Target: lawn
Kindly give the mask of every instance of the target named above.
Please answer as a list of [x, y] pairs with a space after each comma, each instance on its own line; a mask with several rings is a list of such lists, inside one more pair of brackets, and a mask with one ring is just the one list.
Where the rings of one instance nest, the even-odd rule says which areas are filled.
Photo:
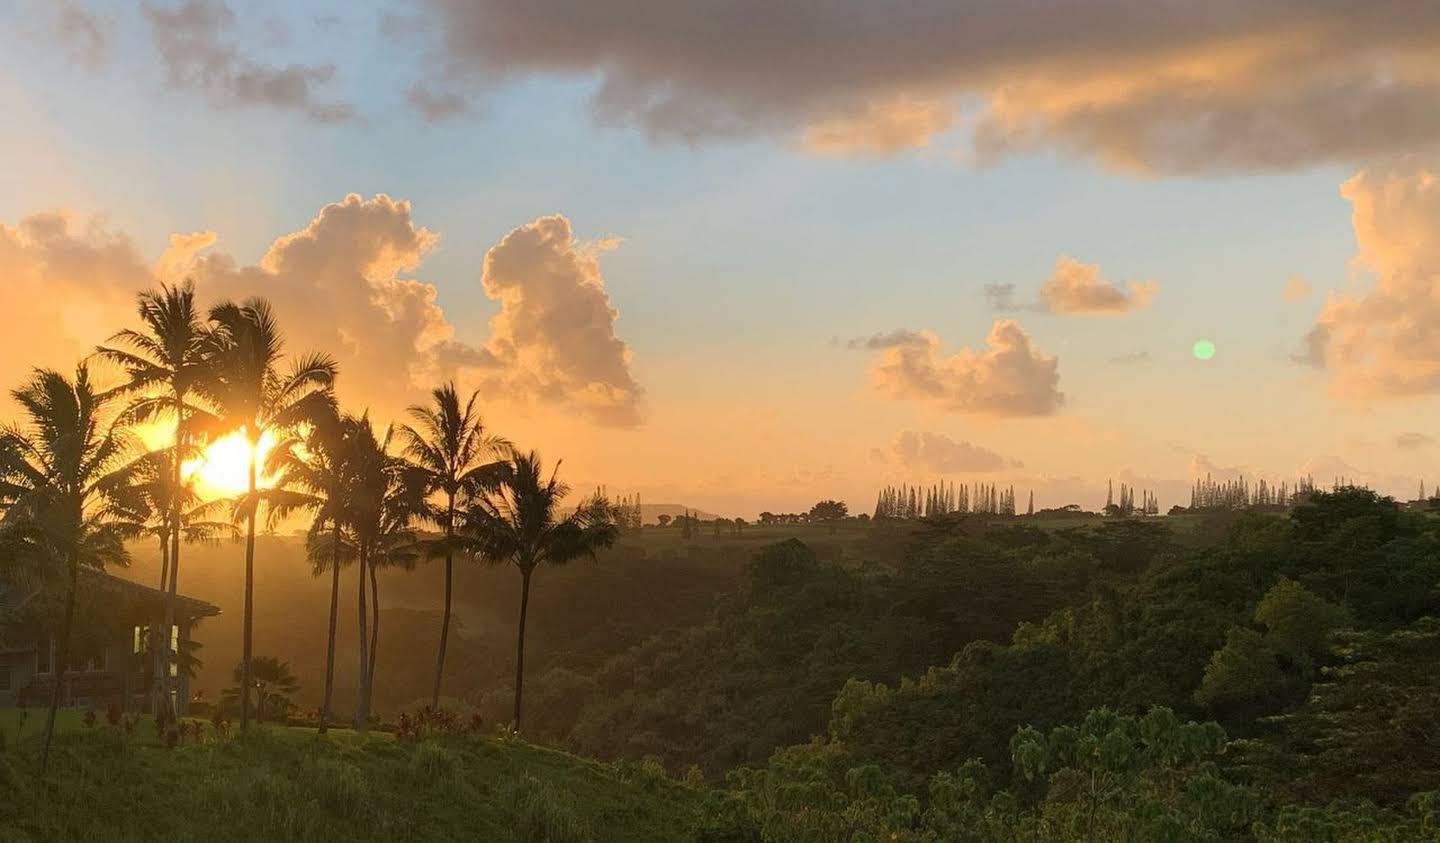
[[36, 776], [37, 731], [44, 712], [31, 710], [20, 745], [15, 740], [19, 712], [0, 710], [0, 726], [7, 734], [0, 765], [0, 842], [68, 840], [338, 840], [606, 841], [664, 841], [689, 839], [700, 795], [649, 765], [606, 765], [504, 739], [442, 734], [417, 743], [401, 742], [386, 734], [362, 735], [343, 729], [321, 738], [310, 730], [266, 726], [241, 737], [218, 738], [207, 725], [203, 741], [166, 749], [156, 741], [153, 726], [143, 720], [130, 737], [102, 722], [85, 728], [78, 712], [64, 712], [47, 777]]

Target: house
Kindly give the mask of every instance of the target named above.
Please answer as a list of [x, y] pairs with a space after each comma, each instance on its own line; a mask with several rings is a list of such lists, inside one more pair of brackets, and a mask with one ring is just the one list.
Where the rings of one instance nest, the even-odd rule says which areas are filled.
[[[117, 703], [123, 710], [140, 711], [148, 709], [147, 690], [153, 686], [154, 662], [144, 654], [149, 648], [150, 630], [164, 625], [165, 594], [159, 590], [97, 570], [82, 569], [79, 576], [69, 664], [63, 679], [61, 706], [104, 708]], [[54, 687], [58, 643], [57, 598], [35, 589], [21, 589], [0, 578], [0, 707], [48, 704]], [[180, 655], [169, 668], [174, 681], [172, 690], [178, 713], [185, 714], [190, 696], [188, 671], [183, 669], [200, 648], [191, 636], [200, 620], [220, 614], [218, 607], [192, 597], [176, 596], [175, 624], [171, 631], [172, 650]]]

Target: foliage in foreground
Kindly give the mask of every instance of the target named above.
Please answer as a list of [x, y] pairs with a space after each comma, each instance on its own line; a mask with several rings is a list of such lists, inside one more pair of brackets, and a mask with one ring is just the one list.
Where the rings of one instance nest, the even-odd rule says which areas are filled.
[[659, 777], [638, 781], [629, 771], [510, 741], [449, 734], [412, 742], [333, 731], [327, 739], [294, 730], [258, 729], [230, 740], [206, 730], [204, 740], [167, 750], [136, 735], [128, 740], [121, 730], [96, 726], [57, 736], [50, 776], [37, 780], [29, 746], [0, 753], [0, 841], [205, 839], [211, 841], [298, 840], [469, 840], [580, 843], [584, 841], [689, 840], [695, 812], [693, 791]]
[[1218, 762], [1231, 746], [1222, 728], [1213, 723], [1181, 722], [1170, 709], [1156, 707], [1144, 716], [1121, 716], [1107, 709], [1092, 710], [1079, 726], [1060, 726], [1047, 733], [1025, 726], [1010, 739], [1010, 775], [998, 776], [979, 759], [931, 777], [924, 797], [898, 791], [892, 777], [873, 763], [854, 766], [842, 742], [821, 740], [778, 752], [766, 767], [733, 771], [728, 792], [711, 798], [697, 839], [710, 843], [805, 843], [825, 841], [924, 843], [1006, 843], [1010, 841], [1256, 841], [1264, 843], [1440, 840], [1440, 793], [1424, 793], [1411, 799], [1405, 811], [1385, 811], [1363, 801], [1316, 807], [1272, 805], [1263, 791], [1230, 781]]

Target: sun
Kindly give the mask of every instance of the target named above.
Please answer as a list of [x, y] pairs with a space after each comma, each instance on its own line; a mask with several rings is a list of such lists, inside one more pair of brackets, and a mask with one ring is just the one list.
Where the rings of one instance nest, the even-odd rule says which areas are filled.
[[[249, 445], [244, 435], [237, 432], [216, 440], [207, 447], [201, 456], [186, 462], [182, 469], [186, 477], [195, 479], [197, 490], [202, 498], [211, 499], [236, 496], [248, 491]], [[268, 433], [262, 437], [257, 450], [258, 484], [262, 487], [269, 485], [270, 478], [264, 476], [263, 467], [267, 455], [274, 446], [274, 437]]]

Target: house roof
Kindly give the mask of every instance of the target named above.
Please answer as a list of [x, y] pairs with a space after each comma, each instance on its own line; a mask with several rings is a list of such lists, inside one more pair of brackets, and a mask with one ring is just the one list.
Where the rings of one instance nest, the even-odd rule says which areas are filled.
[[[87, 568], [81, 568], [79, 585], [81, 589], [98, 588], [122, 592], [132, 597], [164, 601], [165, 592], [103, 571]], [[194, 619], [219, 615], [222, 611], [214, 604], [195, 598], [177, 594], [176, 603], [177, 615]], [[37, 589], [22, 589], [0, 578], [0, 609], [19, 609], [36, 593]]]
[[[106, 572], [92, 569], [81, 569], [82, 579], [89, 579], [100, 587], [114, 589], [126, 592], [134, 596], [161, 600], [165, 599], [165, 592]], [[179, 616], [194, 618], [218, 616], [222, 611], [213, 604], [199, 599], [176, 594], [176, 611]]]

